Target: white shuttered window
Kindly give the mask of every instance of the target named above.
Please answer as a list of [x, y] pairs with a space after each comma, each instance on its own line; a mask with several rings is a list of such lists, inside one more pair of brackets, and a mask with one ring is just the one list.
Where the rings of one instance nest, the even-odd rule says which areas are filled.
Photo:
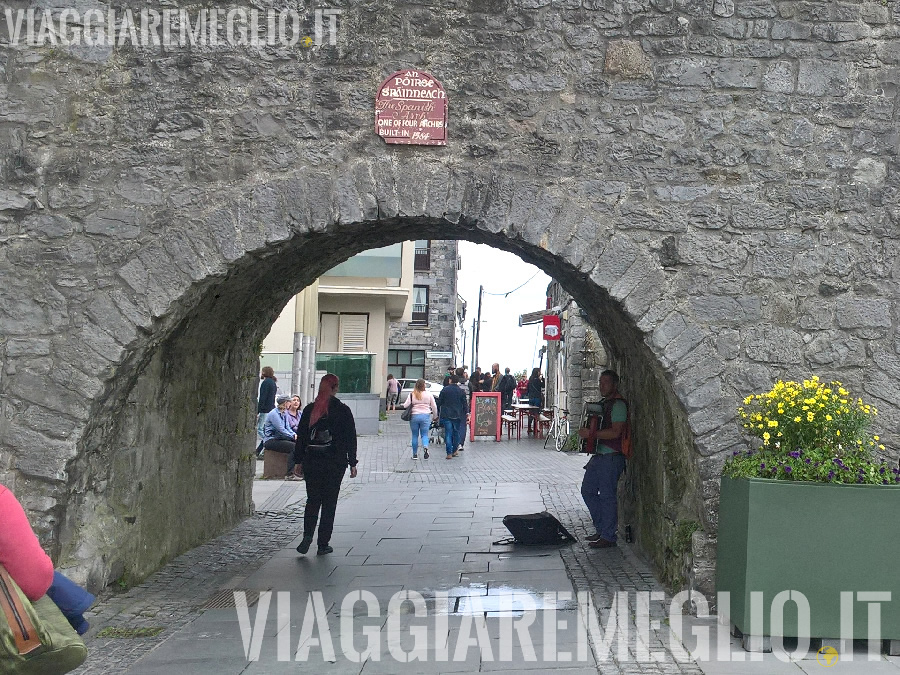
[[365, 352], [367, 349], [367, 340], [368, 318], [368, 314], [340, 314], [340, 352]]

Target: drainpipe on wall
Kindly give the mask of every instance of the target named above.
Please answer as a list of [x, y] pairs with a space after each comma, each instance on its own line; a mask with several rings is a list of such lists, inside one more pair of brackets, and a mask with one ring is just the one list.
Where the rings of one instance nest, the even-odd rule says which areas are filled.
[[300, 394], [303, 399], [302, 393], [304, 392], [302, 375], [303, 371], [302, 363], [303, 355], [303, 348], [302, 350], [304, 336], [302, 332], [295, 332], [293, 342], [292, 367], [291, 394], [294, 395]]
[[317, 392], [314, 391], [316, 362], [315, 356], [316, 352], [316, 338], [313, 336], [305, 336], [305, 346], [304, 350], [305, 364], [305, 373], [307, 382], [306, 389], [306, 396], [302, 397], [305, 403], [314, 400]]

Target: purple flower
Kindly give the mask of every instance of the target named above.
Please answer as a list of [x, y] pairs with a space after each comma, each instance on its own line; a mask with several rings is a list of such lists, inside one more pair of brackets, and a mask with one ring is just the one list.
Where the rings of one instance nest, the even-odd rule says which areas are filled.
[[835, 476], [835, 472], [833, 471], [829, 471], [827, 478], [827, 480], [831, 481], [834, 477]]
[[800, 452], [798, 451], [793, 451], [787, 454], [792, 457], [797, 458], [801, 457], [800, 456]]
[[787, 473], [791, 473], [792, 471], [792, 467], [790, 466], [786, 466], [785, 465], [784, 470]]
[[740, 451], [734, 451], [733, 454], [733, 456], [738, 456], [736, 455], [740, 454]]
[[811, 460], [808, 458], [806, 458], [805, 461], [807, 464], [811, 464]]
[[766, 464], [765, 463], [761, 463], [760, 466], [760, 470], [765, 470], [766, 466]]
[[883, 475], [885, 472], [885, 467], [882, 467], [879, 469], [879, 473]]

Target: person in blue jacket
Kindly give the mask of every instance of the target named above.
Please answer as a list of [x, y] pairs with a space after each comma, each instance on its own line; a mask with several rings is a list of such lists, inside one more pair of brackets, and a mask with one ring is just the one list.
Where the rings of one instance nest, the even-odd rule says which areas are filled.
[[437, 402], [439, 413], [439, 419], [445, 430], [445, 445], [447, 457], [458, 457], [458, 447], [460, 442], [459, 433], [461, 425], [461, 421], [465, 419], [467, 412], [466, 395], [459, 386], [459, 377], [454, 373], [450, 378], [450, 382], [443, 388], [438, 397]]
[[276, 397], [276, 407], [266, 415], [264, 423], [264, 447], [266, 451], [279, 452], [289, 454], [286, 480], [300, 480], [299, 476], [294, 475], [293, 471], [294, 465], [293, 456], [297, 435], [291, 428], [287, 418], [286, 405], [292, 398], [288, 395], [283, 394]]

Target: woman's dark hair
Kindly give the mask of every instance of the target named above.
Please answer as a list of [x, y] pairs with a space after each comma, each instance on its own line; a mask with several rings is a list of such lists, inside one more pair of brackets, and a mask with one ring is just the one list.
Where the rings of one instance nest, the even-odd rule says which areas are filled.
[[541, 373], [540, 368], [535, 367], [532, 371], [531, 375], [529, 379], [539, 379], [541, 375]]
[[261, 379], [270, 378], [274, 378], [274, 369], [270, 366], [264, 366], [261, 370]]

